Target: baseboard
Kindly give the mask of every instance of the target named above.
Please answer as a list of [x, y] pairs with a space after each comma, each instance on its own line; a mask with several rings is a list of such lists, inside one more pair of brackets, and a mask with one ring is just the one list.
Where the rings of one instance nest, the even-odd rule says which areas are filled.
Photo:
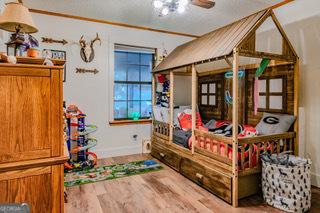
[[97, 154], [98, 158], [104, 158], [120, 156], [136, 154], [142, 153], [142, 148], [141, 144], [139, 145], [131, 146], [127, 146], [123, 147], [115, 148], [100, 150], [95, 150], [93, 151]]
[[311, 173], [311, 183], [312, 185], [320, 188], [320, 175], [319, 174]]

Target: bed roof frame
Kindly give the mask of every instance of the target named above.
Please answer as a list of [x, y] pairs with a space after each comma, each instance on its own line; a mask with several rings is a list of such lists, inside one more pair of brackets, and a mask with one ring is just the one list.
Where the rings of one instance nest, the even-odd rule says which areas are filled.
[[[153, 72], [155, 73], [178, 69], [179, 68], [202, 64], [228, 58], [233, 56], [235, 50], [237, 50], [239, 56], [243, 56], [255, 58], [268, 58], [272, 60], [280, 61], [295, 62], [297, 59], [297, 55], [294, 49], [280, 24], [272, 10], [269, 9], [261, 11], [237, 21], [233, 23], [213, 31], [191, 41], [181, 45], [174, 49], [159, 65], [154, 68]], [[256, 31], [270, 16], [283, 38], [282, 54], [277, 54], [265, 52], [260, 52], [255, 50], [255, 37]]]
[[[225, 60], [229, 66], [224, 71], [232, 69], [234, 76], [238, 76], [239, 66], [239, 57], [242, 56], [262, 59], [267, 58], [273, 61], [274, 65], [279, 63], [289, 63], [294, 64], [294, 114], [297, 119], [294, 126], [295, 136], [295, 141], [294, 150], [296, 155], [298, 152], [298, 130], [299, 74], [299, 59], [293, 47], [272, 10], [269, 9], [261, 11], [221, 28], [206, 34], [199, 38], [195, 39], [180, 46], [175, 49], [157, 66], [153, 69], [153, 97], [155, 97], [156, 91], [155, 85], [156, 79], [155, 74], [166, 73], [170, 73], [170, 130], [169, 141], [172, 141], [173, 115], [173, 107], [174, 75], [183, 73], [188, 74], [191, 70], [192, 80], [192, 140], [195, 141], [196, 119], [197, 82], [198, 74], [196, 69], [196, 65], [207, 63], [220, 60]], [[256, 51], [255, 44], [257, 30], [270, 16], [282, 37], [282, 53], [278, 54]], [[238, 94], [238, 78], [233, 78], [232, 83], [232, 95], [233, 101], [232, 114], [233, 134], [232, 138], [233, 150], [237, 150], [238, 144], [238, 128], [238, 111], [239, 107]], [[232, 161], [232, 173], [233, 177], [232, 186], [232, 205], [238, 207], [238, 159], [237, 152], [233, 152]], [[192, 153], [194, 153], [194, 143], [192, 143]], [[187, 68], [181, 73], [181, 68]], [[155, 105], [155, 98], [153, 98], [153, 105]], [[216, 73], [214, 70], [210, 73]]]

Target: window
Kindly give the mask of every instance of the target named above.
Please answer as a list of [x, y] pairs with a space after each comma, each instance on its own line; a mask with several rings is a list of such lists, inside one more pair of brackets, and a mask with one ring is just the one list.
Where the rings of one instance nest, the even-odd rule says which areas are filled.
[[155, 49], [139, 48], [122, 45], [115, 45], [114, 87], [114, 120], [130, 119], [138, 115], [140, 119], [146, 118], [150, 118], [152, 106], [151, 102], [152, 98], [152, 76], [151, 71], [152, 71]]
[[286, 96], [285, 88], [285, 81], [284, 77], [280, 77], [274, 78], [266, 77], [264, 78], [260, 78], [259, 81], [259, 111], [281, 112], [285, 111]]
[[213, 83], [202, 83], [201, 86], [200, 90], [201, 92], [201, 105], [210, 106], [216, 106], [216, 83], [212, 82]]

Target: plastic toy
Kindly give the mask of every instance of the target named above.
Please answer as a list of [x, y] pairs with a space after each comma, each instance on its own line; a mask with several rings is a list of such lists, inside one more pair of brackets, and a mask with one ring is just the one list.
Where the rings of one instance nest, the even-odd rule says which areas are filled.
[[260, 64], [260, 65], [256, 71], [255, 75], [254, 88], [254, 115], [257, 115], [258, 111], [259, 101], [259, 78], [263, 73], [269, 64], [270, 63], [270, 59], [263, 58]]
[[[232, 105], [233, 104], [233, 100], [232, 98], [229, 90], [226, 90], [225, 93], [225, 101], [228, 105]], [[231, 71], [225, 73], [225, 77], [226, 79], [230, 79], [233, 78], [233, 72]], [[238, 72], [238, 76], [239, 80], [240, 78], [244, 78], [245, 76], [245, 71], [243, 70], [239, 70]], [[229, 82], [227, 82], [227, 88], [229, 88]], [[241, 84], [241, 81], [238, 83]], [[241, 88], [241, 85], [238, 87]]]
[[67, 108], [65, 108], [65, 137], [70, 157], [69, 161], [65, 163], [65, 172], [74, 171], [79, 171], [84, 169], [91, 168], [95, 166], [97, 161], [97, 157], [95, 153], [87, 151], [91, 148], [95, 147], [97, 144], [97, 140], [93, 138], [88, 137], [88, 135], [96, 131], [97, 131], [97, 126], [93, 125], [85, 125], [85, 119], [86, 115], [82, 113], [76, 105], [71, 105]]
[[138, 112], [132, 112], [130, 117], [134, 120], [139, 120], [140, 116], [140, 113]]

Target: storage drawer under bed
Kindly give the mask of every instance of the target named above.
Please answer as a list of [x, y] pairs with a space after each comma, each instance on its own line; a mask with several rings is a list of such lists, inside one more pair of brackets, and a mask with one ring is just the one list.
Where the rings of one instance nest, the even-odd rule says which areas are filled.
[[158, 159], [162, 162], [176, 170], [179, 171], [181, 157], [176, 153], [164, 147], [157, 145], [153, 143], [152, 146], [151, 152], [152, 156], [153, 156]]
[[201, 164], [194, 161], [188, 158], [181, 158], [180, 171], [181, 174], [190, 179], [199, 185], [221, 198], [226, 201], [230, 203], [231, 203], [232, 198], [231, 194], [232, 184], [232, 178]]

